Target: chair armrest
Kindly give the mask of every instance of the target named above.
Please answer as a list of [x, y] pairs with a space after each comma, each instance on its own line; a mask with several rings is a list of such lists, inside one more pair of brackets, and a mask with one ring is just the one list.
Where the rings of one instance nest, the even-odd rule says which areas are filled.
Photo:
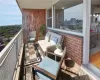
[[33, 68], [40, 71], [50, 77], [54, 79], [56, 79], [56, 76], [45, 70], [41, 68], [37, 65], [33, 65]]
[[42, 61], [40, 60], [38, 61], [33, 61], [29, 62], [23, 66], [26, 66], [24, 67], [32, 66], [34, 64], [38, 64]]
[[49, 54], [55, 55], [53, 52], [46, 52], [47, 56]]

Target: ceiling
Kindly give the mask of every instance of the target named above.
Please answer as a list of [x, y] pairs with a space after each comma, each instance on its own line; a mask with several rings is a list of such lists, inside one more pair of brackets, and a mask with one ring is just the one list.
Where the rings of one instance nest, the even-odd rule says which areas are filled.
[[20, 8], [23, 9], [21, 8], [30, 9], [47, 9], [51, 7], [53, 5], [59, 1], [61, 0], [17, 0], [17, 2]]
[[92, 2], [92, 5], [100, 5], [100, 0], [92, 0], [91, 4]]
[[[20, 8], [31, 9], [48, 9], [52, 7], [52, 4], [53, 6], [56, 2], [58, 4], [54, 5], [57, 7], [55, 8], [61, 9], [62, 7], [66, 7], [66, 8], [77, 5], [83, 3], [83, 0], [17, 0], [17, 2]], [[100, 0], [92, 0], [92, 5], [100, 5]]]
[[[62, 9], [62, 7], [67, 8], [77, 5], [83, 3], [83, 0], [60, 0], [55, 6], [56, 9]], [[91, 0], [91, 4], [94, 6], [100, 6], [100, 0]]]

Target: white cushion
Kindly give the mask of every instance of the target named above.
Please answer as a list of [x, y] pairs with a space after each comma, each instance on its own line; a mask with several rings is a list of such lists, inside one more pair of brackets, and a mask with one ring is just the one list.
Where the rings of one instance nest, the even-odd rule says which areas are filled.
[[46, 52], [48, 47], [53, 46], [55, 45], [51, 44], [52, 43], [45, 40], [41, 40], [39, 41], [38, 42], [39, 46], [41, 47], [44, 52]]
[[45, 40], [49, 42], [50, 41], [50, 37], [51, 35], [48, 31], [45, 37]]
[[54, 36], [53, 36], [51, 40], [50, 39], [51, 44], [56, 45], [58, 41], [58, 38]]
[[[59, 43], [59, 44], [62, 44], [61, 40], [62, 41], [62, 36], [58, 34], [48, 31], [45, 37], [45, 40], [40, 40], [38, 41], [39, 46], [42, 48], [43, 51], [46, 52], [48, 47], [52, 47], [53, 46], [54, 47], [55, 45]], [[50, 39], [49, 38], [50, 38]], [[49, 40], [50, 40], [50, 41]]]
[[63, 55], [63, 51], [62, 51], [58, 49], [57, 49], [53, 52], [57, 55], [62, 56]]
[[52, 32], [49, 34], [51, 34], [50, 38], [50, 42], [55, 41], [53, 40], [54, 36], [56, 38], [58, 38], [57, 43], [54, 44], [60, 43], [59, 44], [63, 43], [61, 42], [62, 40], [62, 36], [58, 34]]

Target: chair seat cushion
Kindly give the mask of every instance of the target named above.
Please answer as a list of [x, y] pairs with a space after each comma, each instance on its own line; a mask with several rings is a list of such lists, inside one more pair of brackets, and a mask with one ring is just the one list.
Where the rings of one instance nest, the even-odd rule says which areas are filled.
[[44, 52], [46, 52], [48, 48], [49, 47], [56, 46], [52, 44], [52, 43], [45, 40], [39, 40], [38, 43], [40, 47], [41, 47]]
[[[47, 57], [44, 57], [42, 61], [41, 63], [40, 61], [39, 67], [47, 71], [56, 76], [57, 74], [58, 69], [59, 65], [59, 63], [58, 62]], [[51, 64], [52, 64], [52, 65], [51, 66]]]
[[[43, 69], [47, 71], [55, 76], [57, 76], [57, 73], [59, 69], [59, 63], [58, 62], [51, 59], [47, 57], [44, 57], [42, 61], [41, 63], [40, 61], [40, 64], [38, 66]], [[37, 71], [38, 76], [44, 80], [53, 80], [43, 74], [38, 72]], [[51, 64], [52, 64], [52, 65], [51, 66]]]

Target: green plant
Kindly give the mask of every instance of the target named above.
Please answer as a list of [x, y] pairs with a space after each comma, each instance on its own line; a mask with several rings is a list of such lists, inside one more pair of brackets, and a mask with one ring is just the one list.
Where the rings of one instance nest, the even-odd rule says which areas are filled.
[[40, 36], [44, 36], [46, 32], [46, 25], [44, 23], [40, 28]]
[[57, 43], [56, 48], [61, 49], [62, 48], [60, 44], [58, 44]]

